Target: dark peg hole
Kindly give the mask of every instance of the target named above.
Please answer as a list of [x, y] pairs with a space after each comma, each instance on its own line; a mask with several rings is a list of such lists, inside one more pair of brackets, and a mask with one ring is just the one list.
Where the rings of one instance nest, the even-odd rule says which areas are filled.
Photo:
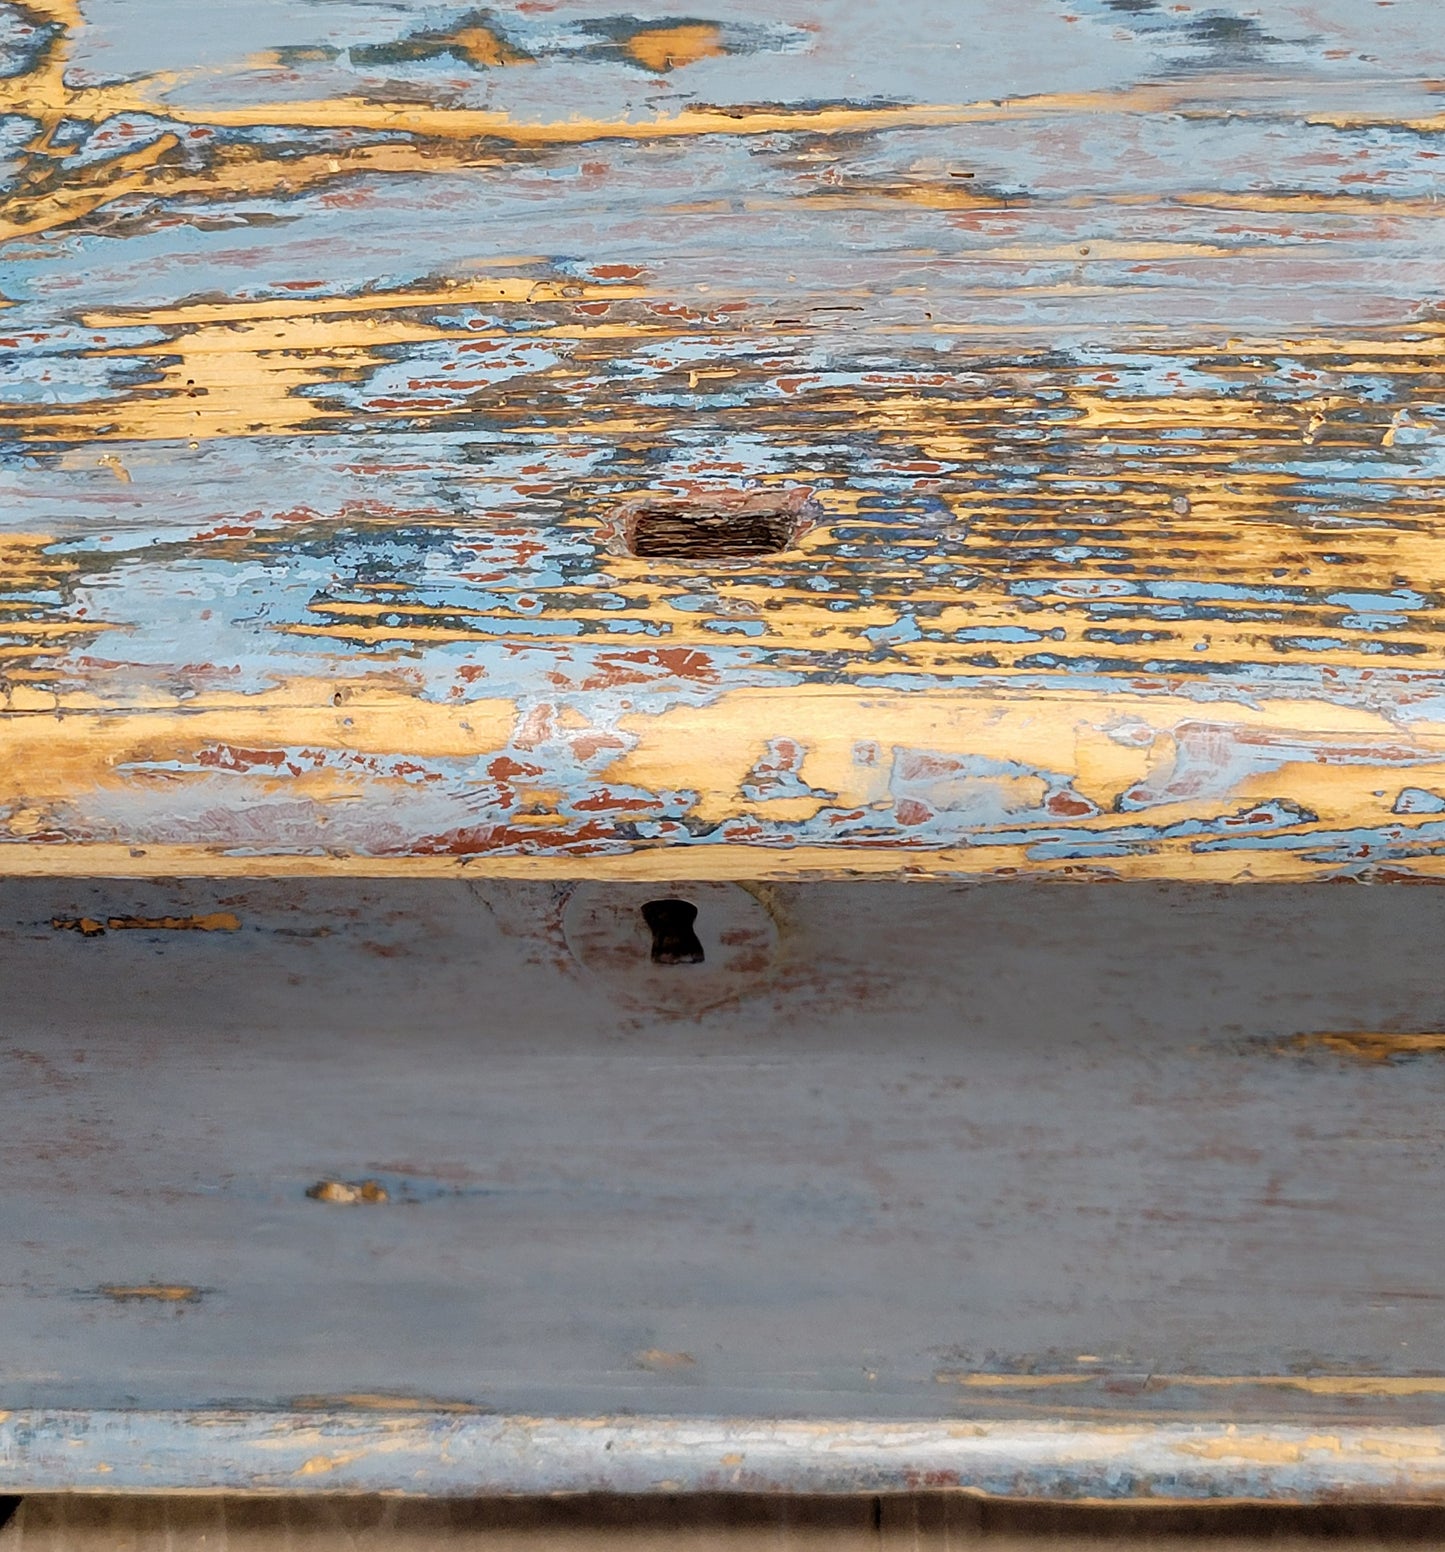
[[793, 541], [798, 522], [797, 513], [784, 507], [768, 508], [752, 504], [733, 506], [680, 503], [643, 504], [633, 509], [628, 526], [628, 546], [636, 557], [694, 560], [716, 560], [769, 555], [785, 551]]
[[642, 906], [642, 916], [652, 935], [651, 959], [654, 964], [670, 965], [703, 963], [705, 959], [704, 950], [694, 930], [698, 909], [692, 904], [676, 897], [648, 902]]

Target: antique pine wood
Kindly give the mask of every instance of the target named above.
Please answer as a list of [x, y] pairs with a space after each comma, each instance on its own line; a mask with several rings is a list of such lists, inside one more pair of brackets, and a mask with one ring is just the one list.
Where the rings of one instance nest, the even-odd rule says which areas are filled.
[[[506, 0], [493, 6], [247, 0], [204, 9], [167, 0], [5, 0], [3, 28], [3, 494], [0, 523], [0, 869], [13, 874], [381, 872], [727, 877], [885, 873], [1209, 880], [1437, 877], [1445, 866], [1445, 681], [1439, 651], [1445, 254], [1439, 219], [1445, 49], [1433, 0], [901, 0], [721, 0], [682, 16], [648, 0]], [[625, 514], [639, 502], [722, 503], [745, 491], [806, 516], [784, 554], [676, 560], [628, 553]]]

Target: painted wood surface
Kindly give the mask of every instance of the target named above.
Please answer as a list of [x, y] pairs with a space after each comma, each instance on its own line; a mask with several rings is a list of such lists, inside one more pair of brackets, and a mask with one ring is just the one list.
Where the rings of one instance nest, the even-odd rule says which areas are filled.
[[[172, 0], [6, 0], [0, 7], [0, 345], [8, 362], [0, 386], [0, 870], [16, 873], [455, 870], [737, 877], [846, 872], [1277, 880], [1438, 876], [1445, 867], [1445, 679], [1440, 654], [1445, 244], [1439, 218], [1445, 48], [1432, 0], [902, 0], [718, 0], [683, 16], [651, 0], [502, 0], [491, 6], [253, 0], [195, 11]], [[707, 501], [731, 490], [808, 502], [813, 522], [784, 555], [705, 563], [629, 556], [617, 514], [641, 497]]]
[[1343, 1425], [1324, 1433], [1294, 1426], [1233, 1426], [1165, 1421], [1099, 1426], [1028, 1421], [819, 1423], [653, 1418], [496, 1418], [483, 1409], [435, 1410], [424, 1403], [395, 1411], [311, 1406], [301, 1411], [111, 1412], [24, 1411], [0, 1415], [0, 1479], [35, 1492], [157, 1494], [196, 1490], [287, 1496], [377, 1492], [398, 1496], [738, 1493], [856, 1494], [965, 1491], [975, 1499], [1169, 1503], [1334, 1504], [1438, 1502], [1442, 1491], [1440, 1429]]
[[722, 997], [705, 966], [668, 966], [674, 994], [650, 980], [638, 887], [333, 880], [190, 884], [23, 880], [0, 888], [5, 1014], [0, 1026], [0, 1489], [243, 1486], [269, 1490], [854, 1489], [955, 1484], [1002, 1495], [1283, 1497], [1445, 1494], [1445, 1248], [1440, 1120], [1445, 1084], [1438, 964], [1445, 895], [1437, 891], [822, 884], [693, 890], [708, 945], [763, 911], [775, 931]]

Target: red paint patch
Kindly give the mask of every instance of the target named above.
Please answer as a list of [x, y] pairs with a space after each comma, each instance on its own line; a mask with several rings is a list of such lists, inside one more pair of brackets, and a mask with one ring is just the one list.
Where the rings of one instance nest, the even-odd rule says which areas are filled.
[[614, 794], [610, 788], [603, 787], [593, 794], [576, 801], [572, 806], [581, 812], [609, 812], [623, 814], [633, 814], [658, 811], [660, 805], [656, 800], [632, 797], [622, 797]]
[[1092, 815], [1098, 812], [1096, 805], [1070, 790], [1053, 792], [1046, 801], [1045, 808], [1049, 814], [1057, 817], [1074, 818]]
[[520, 763], [506, 756], [500, 756], [489, 763], [487, 767], [489, 775], [499, 782], [507, 782], [522, 778], [533, 778], [542, 776], [545, 772], [543, 767]]
[[214, 769], [245, 773], [260, 769], [279, 773], [288, 766], [288, 756], [285, 750], [260, 750], [222, 744], [198, 751], [195, 762], [200, 766]]
[[599, 654], [596, 663], [603, 672], [591, 676], [579, 686], [584, 690], [610, 688], [633, 684], [649, 684], [663, 676], [707, 684], [717, 684], [719, 676], [713, 661], [706, 653], [691, 648], [670, 648]]

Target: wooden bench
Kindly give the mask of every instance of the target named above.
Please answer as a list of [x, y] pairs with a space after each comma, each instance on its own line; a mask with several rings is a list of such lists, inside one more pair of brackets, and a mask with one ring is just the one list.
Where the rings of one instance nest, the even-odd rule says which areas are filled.
[[1429, 1497], [1445, 1490], [1441, 898], [1428, 890], [1307, 887], [1430, 883], [1445, 872], [1445, 686], [1438, 579], [1445, 573], [1445, 331], [1440, 204], [1445, 46], [1426, 3], [920, 0], [714, 0], [698, 15], [591, 0], [506, 0], [484, 9], [254, 0], [186, 12], [159, 0], [15, 0], [0, 8], [4, 162], [0, 412], [9, 434], [0, 505], [0, 1160], [0, 1488], [435, 1491], [958, 1488], [1013, 1497]]

